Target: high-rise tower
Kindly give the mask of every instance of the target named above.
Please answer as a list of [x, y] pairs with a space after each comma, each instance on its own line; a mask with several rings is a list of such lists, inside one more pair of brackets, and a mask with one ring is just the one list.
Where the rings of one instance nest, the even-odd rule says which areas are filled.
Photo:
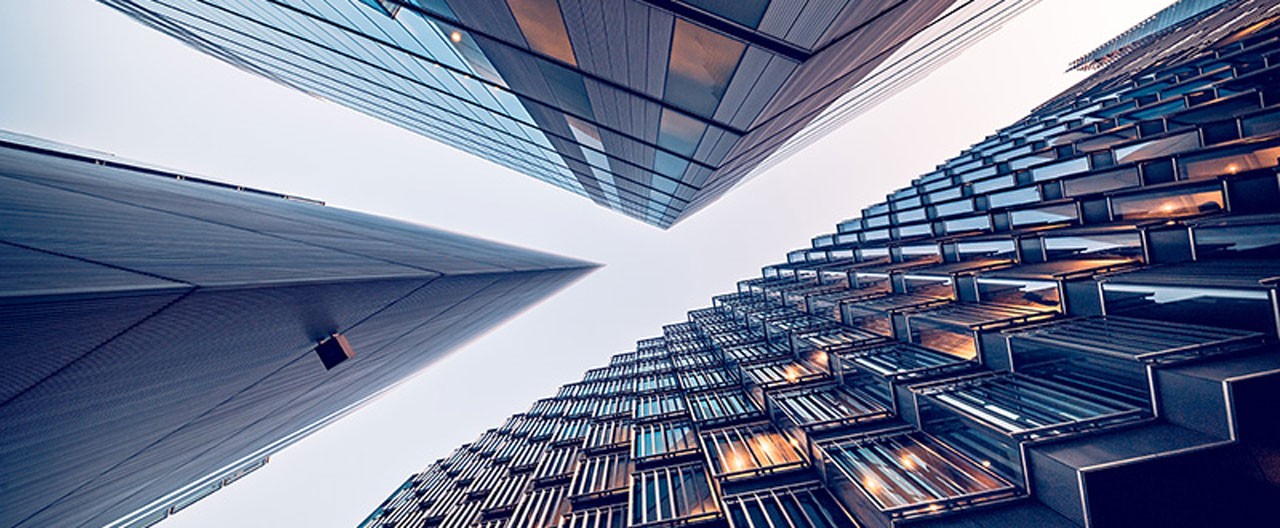
[[710, 203], [748, 176], [928, 72], [1036, 0], [790, 1], [750, 0], [235, 0], [102, 0], [106, 4], [211, 55], [274, 80], [345, 105], [587, 197], [598, 204], [665, 228]]
[[980, 142], [776, 264], [636, 346], [405, 480], [361, 525], [367, 528], [638, 528], [704, 525], [736, 528], [931, 527], [1012, 527], [1261, 526], [1273, 523], [1280, 492], [1280, 426], [1272, 409], [1280, 394], [1279, 303], [1280, 271], [1280, 1], [1241, 0], [1175, 24], [1021, 120]]
[[564, 287], [591, 269], [591, 264], [336, 208], [294, 197], [239, 187], [29, 138], [5, 134], [0, 137], [0, 371], [0, 527], [100, 527], [123, 517], [136, 527], [162, 518], [262, 465], [269, 455], [352, 411], [470, 339]]

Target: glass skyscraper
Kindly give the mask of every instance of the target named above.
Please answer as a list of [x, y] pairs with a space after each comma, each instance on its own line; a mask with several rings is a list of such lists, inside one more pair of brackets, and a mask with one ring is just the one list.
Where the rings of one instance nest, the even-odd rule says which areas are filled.
[[198, 49], [259, 75], [350, 107], [543, 180], [664, 229], [716, 199], [739, 182], [928, 72], [1036, 0], [813, 0], [805, 2], [757, 0], [101, 0], [107, 4]]
[[149, 525], [261, 467], [273, 453], [353, 411], [461, 345], [586, 274], [592, 264], [340, 209], [296, 197], [241, 187], [22, 136], [0, 133], [0, 390], [0, 527], [100, 527], [118, 520], [129, 526]]
[[625, 352], [409, 477], [361, 525], [366, 528], [629, 528], [703, 525], [737, 528], [1262, 526], [1274, 524], [1280, 485], [1280, 427], [1273, 407], [1280, 396], [1280, 353], [1277, 349], [1280, 272], [1280, 1], [1241, 0], [1173, 26], [1020, 120], [995, 133], [773, 265]]

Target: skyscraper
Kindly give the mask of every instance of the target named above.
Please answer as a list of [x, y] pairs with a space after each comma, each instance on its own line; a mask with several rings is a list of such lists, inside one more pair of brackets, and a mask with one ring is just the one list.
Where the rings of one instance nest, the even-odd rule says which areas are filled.
[[1280, 492], [1280, 428], [1272, 408], [1280, 393], [1277, 286], [1280, 273], [1280, 65], [1280, 1], [1241, 0], [1176, 25], [1018, 121], [997, 132], [776, 264], [637, 345], [405, 480], [361, 525], [367, 528], [605, 528], [727, 525], [731, 528], [1252, 526], [1272, 525]]
[[762, 0], [346, 0], [307, 2], [272, 0], [102, 0], [106, 4], [211, 55], [284, 84], [329, 99], [551, 183], [653, 225], [668, 227], [724, 194], [737, 183], [924, 74], [1035, 2], [1031, 0], [914, 0], [773, 2]]
[[123, 517], [135, 525], [147, 525], [261, 466], [272, 453], [352, 411], [469, 340], [586, 274], [591, 264], [331, 207], [313, 201], [220, 183], [21, 136], [3, 134], [0, 143], [0, 331], [0, 526], [102, 526]]

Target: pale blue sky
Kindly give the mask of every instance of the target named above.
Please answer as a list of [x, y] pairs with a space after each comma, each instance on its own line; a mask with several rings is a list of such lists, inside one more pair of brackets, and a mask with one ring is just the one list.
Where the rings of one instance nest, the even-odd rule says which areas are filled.
[[273, 458], [266, 468], [162, 523], [165, 528], [288, 526], [353, 526], [412, 473], [607, 359], [697, 308], [815, 237], [1004, 125], [1082, 77], [1062, 71], [1071, 60], [1165, 6], [1170, 0], [1046, 0], [926, 79], [739, 188], [685, 222], [665, 232], [604, 209], [574, 195], [339, 106], [284, 88], [202, 55], [91, 0], [0, 0], [0, 128], [94, 149], [231, 182], [324, 200], [330, 204], [605, 263], [605, 268], [506, 325], [467, 346], [377, 402]]

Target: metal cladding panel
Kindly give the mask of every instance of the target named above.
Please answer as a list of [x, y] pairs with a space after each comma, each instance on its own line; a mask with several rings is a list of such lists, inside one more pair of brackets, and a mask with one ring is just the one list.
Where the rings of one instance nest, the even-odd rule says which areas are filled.
[[[410, 377], [436, 359], [588, 272], [589, 264], [256, 191], [241, 191], [178, 174], [133, 166], [111, 157], [95, 158], [0, 133], [0, 318], [0, 355], [21, 364], [0, 374], [0, 526], [100, 526], [326, 419]], [[335, 331], [349, 338], [357, 356], [327, 371], [312, 349]]]
[[[63, 498], [96, 476], [104, 474], [225, 402], [294, 360], [315, 359], [315, 369], [324, 371], [317, 358], [310, 357], [312, 347], [324, 336], [353, 325], [421, 284], [423, 280], [401, 280], [378, 283], [363, 282], [194, 292], [103, 345], [0, 407], [0, 422], [7, 425], [0, 432], [0, 480], [22, 494], [11, 497], [0, 519], [6, 525], [15, 524], [52, 500]], [[48, 321], [65, 331], [94, 326], [94, 315], [82, 320]]]
[[[0, 243], [0, 322], [0, 343], [4, 343], [6, 367], [0, 370], [0, 404], [151, 314], [189, 290], [189, 286], [92, 263]], [[63, 319], [74, 320], [93, 316], [97, 324], [73, 332], [48, 322]]]
[[88, 171], [84, 163], [74, 160], [44, 157], [34, 153], [0, 148], [0, 174], [125, 204], [129, 204], [223, 225], [231, 226], [423, 270], [451, 273], [488, 272], [556, 267], [576, 264], [569, 259], [525, 249], [515, 252], [508, 246], [392, 219], [293, 200], [267, 198], [257, 195], [218, 187], [198, 186], [170, 178], [138, 178], [127, 170], [100, 166]]
[[[3, 352], [4, 368], [0, 368], [0, 406], [6, 402], [161, 309], [181, 296], [182, 292], [157, 292], [148, 294], [84, 297], [71, 299], [25, 302], [0, 302], [0, 348]], [[50, 324], [59, 321], [92, 321], [91, 325], [81, 325], [71, 328], [64, 324]]]
[[75, 256], [117, 267], [202, 286], [229, 285], [257, 282], [340, 279], [364, 276], [422, 276], [423, 271], [325, 249], [176, 215], [47, 187], [9, 178], [3, 183], [4, 193], [0, 195], [0, 224], [5, 226], [4, 241], [59, 254]]

